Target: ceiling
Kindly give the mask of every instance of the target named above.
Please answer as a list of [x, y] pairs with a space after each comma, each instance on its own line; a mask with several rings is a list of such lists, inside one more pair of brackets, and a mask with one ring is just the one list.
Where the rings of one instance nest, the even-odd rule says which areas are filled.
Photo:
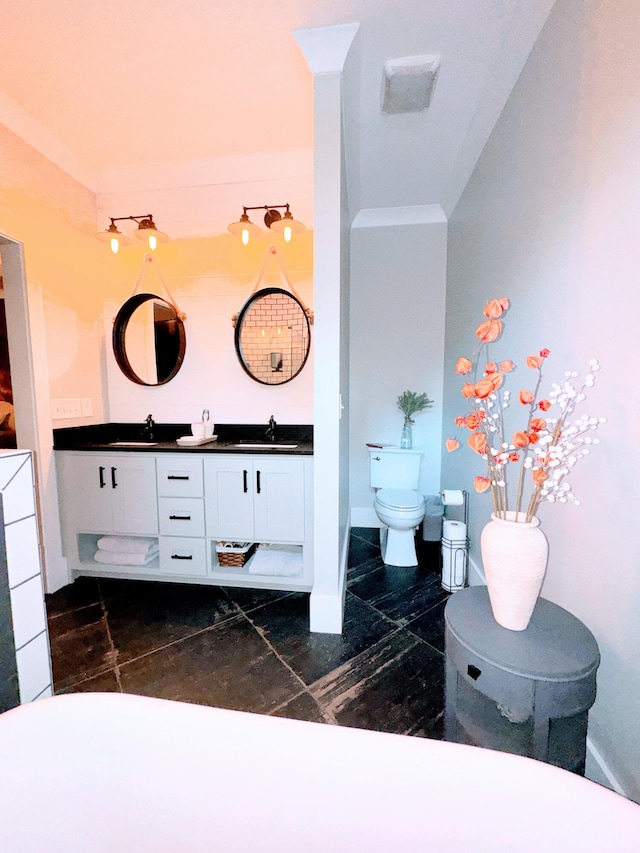
[[[0, 14], [3, 36], [0, 58], [0, 120], [85, 184], [95, 189], [103, 176], [123, 167], [164, 169], [168, 164], [313, 149], [313, 79], [292, 30], [358, 21], [360, 27], [345, 69], [345, 130], [349, 180], [359, 208], [438, 204], [450, 213], [553, 4], [553, 0], [297, 0], [222, 2], [213, 0], [2, 0]], [[440, 55], [440, 68], [430, 107], [426, 111], [395, 115], [383, 114], [379, 108], [384, 61], [414, 55]]]

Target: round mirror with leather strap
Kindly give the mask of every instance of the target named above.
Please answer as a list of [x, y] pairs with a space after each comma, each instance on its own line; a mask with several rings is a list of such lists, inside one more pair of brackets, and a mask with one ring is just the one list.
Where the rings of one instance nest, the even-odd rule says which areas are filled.
[[112, 342], [116, 362], [126, 377], [137, 384], [148, 386], [164, 385], [174, 378], [182, 366], [186, 349], [186, 336], [184, 323], [173, 305], [166, 300], [152, 293], [136, 293], [123, 304], [114, 320]]

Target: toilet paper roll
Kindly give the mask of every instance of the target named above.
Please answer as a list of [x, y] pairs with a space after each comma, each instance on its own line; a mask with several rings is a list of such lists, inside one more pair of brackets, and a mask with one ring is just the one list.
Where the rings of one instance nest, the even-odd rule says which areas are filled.
[[452, 520], [445, 520], [443, 524], [443, 539], [444, 539], [454, 542], [466, 542], [467, 534], [466, 524], [463, 522]]
[[462, 490], [444, 490], [442, 493], [442, 500], [445, 505], [452, 506], [462, 506], [464, 503], [464, 496]]

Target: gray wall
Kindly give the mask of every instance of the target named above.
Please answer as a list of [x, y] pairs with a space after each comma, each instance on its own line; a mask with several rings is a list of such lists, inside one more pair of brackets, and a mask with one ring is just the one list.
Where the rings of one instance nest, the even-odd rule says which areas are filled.
[[[445, 436], [454, 434], [453, 418], [465, 409], [454, 367], [458, 355], [470, 355], [483, 306], [490, 297], [509, 297], [512, 303], [503, 335], [492, 353], [522, 365], [527, 354], [546, 346], [552, 351], [544, 371], [547, 382], [562, 380], [565, 369], [584, 372], [589, 358], [599, 358], [602, 370], [581, 411], [609, 418], [590, 457], [579, 462], [570, 481], [582, 506], [544, 504], [538, 514], [551, 547], [543, 595], [570, 610], [591, 627], [603, 655], [598, 677], [598, 696], [590, 717], [589, 737], [616, 780], [632, 798], [640, 799], [640, 539], [636, 520], [640, 461], [637, 445], [637, 320], [640, 307], [640, 51], [640, 19], [636, 0], [558, 0], [450, 221], [449, 240], [445, 374]], [[472, 488], [471, 476], [483, 473], [481, 460], [465, 447], [443, 457], [443, 480], [449, 488]], [[478, 537], [491, 512], [489, 495], [473, 495], [471, 503], [472, 559], [479, 563]], [[514, 395], [530, 383], [530, 372], [522, 366], [506, 380]]]
[[362, 210], [355, 219], [351, 234], [350, 421], [350, 496], [353, 526], [378, 525], [373, 507], [373, 491], [369, 486], [369, 457], [365, 443], [375, 441], [399, 445], [404, 416], [395, 403], [402, 391], [426, 392], [434, 402], [433, 407], [415, 415], [413, 430], [414, 446], [424, 449], [419, 488], [425, 494], [436, 494], [440, 488], [440, 450], [442, 443], [442, 386], [444, 343], [447, 225], [439, 206]]

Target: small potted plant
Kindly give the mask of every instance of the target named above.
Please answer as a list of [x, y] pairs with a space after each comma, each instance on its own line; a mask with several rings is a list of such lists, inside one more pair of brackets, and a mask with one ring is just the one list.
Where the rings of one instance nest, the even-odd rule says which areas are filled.
[[412, 433], [413, 415], [432, 406], [433, 401], [429, 399], [426, 393], [419, 394], [408, 390], [401, 393], [397, 399], [397, 406], [403, 412], [404, 420], [400, 446], [404, 449], [411, 449], [413, 445], [412, 438]]

